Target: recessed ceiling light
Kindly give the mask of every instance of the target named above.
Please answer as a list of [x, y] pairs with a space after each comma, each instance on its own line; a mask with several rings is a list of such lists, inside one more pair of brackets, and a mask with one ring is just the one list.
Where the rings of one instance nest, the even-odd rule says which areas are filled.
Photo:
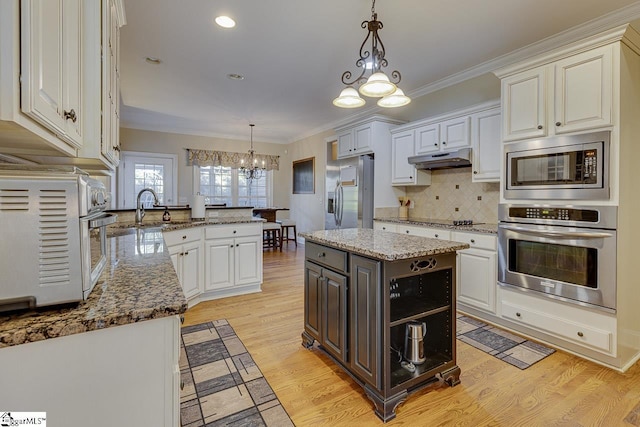
[[161, 59], [153, 57], [146, 57], [145, 60], [146, 62], [151, 64], [156, 65], [160, 64], [162, 62]]
[[215, 18], [215, 22], [220, 26], [224, 28], [232, 28], [236, 25], [235, 21], [231, 18], [227, 16], [222, 15]]
[[227, 75], [228, 78], [234, 80], [243, 80], [244, 78], [244, 76], [239, 74], [232, 73]]

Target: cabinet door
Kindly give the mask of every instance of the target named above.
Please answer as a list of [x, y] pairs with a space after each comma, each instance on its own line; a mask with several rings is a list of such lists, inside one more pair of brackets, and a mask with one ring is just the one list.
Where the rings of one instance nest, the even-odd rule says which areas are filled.
[[372, 152], [372, 124], [366, 124], [356, 127], [354, 130], [354, 152], [357, 154], [369, 153]]
[[206, 258], [205, 290], [211, 290], [232, 287], [234, 283], [234, 258], [235, 244], [233, 239], [213, 239], [205, 241], [205, 260]]
[[407, 158], [414, 155], [414, 131], [410, 130], [392, 135], [392, 184], [400, 184], [402, 185], [415, 183], [416, 170], [414, 166], [408, 163]]
[[235, 284], [240, 285], [260, 283], [261, 279], [262, 267], [261, 263], [262, 245], [262, 238], [252, 236], [248, 237], [235, 238]]
[[440, 125], [436, 123], [420, 127], [415, 130], [415, 154], [426, 154], [439, 151], [440, 147]]
[[541, 67], [502, 79], [503, 132], [503, 140], [506, 141], [547, 136], [546, 122], [547, 112], [545, 98], [546, 67]]
[[[63, 0], [63, 58], [64, 62], [63, 67], [64, 72], [63, 77], [64, 92], [63, 97], [62, 112], [65, 123], [65, 135], [63, 139], [79, 147], [83, 145], [83, 134], [82, 127], [84, 111], [82, 97], [83, 68], [82, 63], [83, 54], [82, 50], [83, 30], [82, 7], [81, 0]], [[70, 113], [69, 119], [64, 117], [66, 111]]]
[[169, 252], [172, 263], [177, 275], [181, 285], [182, 285], [182, 279], [181, 274], [182, 270], [180, 261], [181, 259], [181, 255], [182, 248], [180, 244], [175, 246], [168, 246], [167, 248]]
[[381, 340], [380, 334], [382, 321], [380, 317], [381, 312], [380, 301], [381, 290], [380, 277], [380, 262], [374, 261], [370, 259], [352, 255], [351, 260], [350, 309], [350, 364], [353, 371], [361, 378], [376, 388], [380, 388], [381, 379], [378, 375], [382, 356], [378, 351], [387, 351], [380, 348]]
[[311, 262], [305, 261], [304, 292], [304, 325], [305, 331], [319, 342], [321, 342], [321, 294], [322, 268]]
[[202, 269], [201, 260], [201, 250], [200, 241], [185, 244], [182, 248], [182, 285], [184, 294], [187, 299], [201, 293], [201, 273]]
[[495, 251], [491, 251], [471, 248], [457, 252], [457, 278], [458, 282], [457, 286], [459, 302], [488, 312], [495, 313], [495, 298], [497, 283], [497, 263]]
[[322, 290], [322, 322], [321, 341], [326, 350], [339, 360], [346, 364], [347, 360], [347, 279], [346, 277], [323, 268], [322, 273], [323, 278], [321, 282]]
[[612, 107], [612, 52], [613, 46], [609, 45], [570, 57], [555, 64], [555, 133], [563, 133], [611, 125], [612, 121], [611, 111]]
[[352, 130], [350, 130], [337, 135], [338, 154], [337, 154], [339, 158], [346, 157], [353, 155], [353, 134]]
[[23, 81], [22, 90], [22, 111], [42, 124], [58, 135], [65, 134], [66, 124], [63, 116], [64, 100], [64, 68], [65, 58], [63, 50], [64, 46], [63, 27], [62, 17], [65, 6], [63, 0], [35, 0], [29, 1], [23, 0], [21, 4], [22, 31], [21, 42], [21, 63]]
[[472, 139], [472, 182], [499, 182], [500, 174], [501, 148], [501, 118], [500, 107], [475, 114], [471, 117]]
[[470, 120], [468, 116], [465, 116], [448, 120], [440, 124], [442, 145], [441, 146], [442, 150], [466, 147], [470, 146], [470, 125], [469, 127]]

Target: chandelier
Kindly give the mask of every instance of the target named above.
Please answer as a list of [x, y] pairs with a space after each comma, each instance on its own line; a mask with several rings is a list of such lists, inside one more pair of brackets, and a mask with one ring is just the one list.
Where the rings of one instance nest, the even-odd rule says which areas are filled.
[[249, 166], [244, 166], [244, 159], [241, 159], [241, 165], [240, 170], [244, 175], [246, 179], [250, 181], [255, 180], [259, 180], [263, 175], [265, 169], [264, 160], [262, 162], [262, 167], [258, 167], [258, 161], [255, 157], [255, 152], [253, 148], [253, 128], [256, 124], [250, 124], [251, 133], [250, 139], [249, 162]]
[[[344, 108], [356, 108], [364, 105], [365, 101], [352, 85], [360, 84], [359, 90], [360, 94], [370, 97], [382, 97], [377, 103], [378, 106], [388, 108], [399, 107], [410, 103], [411, 99], [405, 95], [401, 89], [396, 86], [401, 80], [400, 71], [394, 70], [391, 74], [392, 81], [381, 69], [387, 66], [388, 62], [385, 58], [385, 49], [377, 31], [383, 28], [382, 22], [378, 21], [375, 9], [375, 0], [373, 0], [371, 11], [372, 15], [371, 20], [362, 22], [360, 27], [368, 29], [368, 33], [360, 48], [359, 58], [356, 62], [356, 67], [363, 70], [353, 81], [351, 71], [345, 71], [342, 75], [342, 83], [347, 86], [333, 102], [336, 106]], [[371, 73], [370, 77], [364, 78], [367, 71]], [[370, 41], [370, 48], [366, 45]]]

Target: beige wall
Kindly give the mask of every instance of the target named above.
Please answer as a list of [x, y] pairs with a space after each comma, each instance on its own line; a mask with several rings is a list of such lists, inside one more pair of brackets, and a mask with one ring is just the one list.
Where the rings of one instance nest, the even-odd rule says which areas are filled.
[[[122, 150], [127, 151], [173, 154], [177, 155], [178, 161], [178, 175], [177, 180], [178, 200], [185, 197], [189, 202], [193, 193], [192, 167], [187, 166], [187, 158], [186, 149], [202, 149], [239, 152], [247, 152], [250, 147], [249, 137], [245, 141], [159, 132], [122, 128], [120, 135]], [[273, 187], [274, 191], [273, 204], [280, 207], [289, 207], [289, 189], [291, 185], [289, 181], [291, 164], [288, 154], [288, 145], [256, 142], [254, 138], [254, 148], [257, 153], [276, 155], [280, 155], [280, 170], [273, 172]]]

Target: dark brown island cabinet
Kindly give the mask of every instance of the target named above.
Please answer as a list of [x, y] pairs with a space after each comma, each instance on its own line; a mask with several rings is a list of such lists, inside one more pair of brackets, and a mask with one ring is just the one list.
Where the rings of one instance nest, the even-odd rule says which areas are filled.
[[[455, 299], [456, 250], [458, 246], [445, 252], [392, 260], [384, 258], [397, 258], [403, 255], [362, 251], [354, 244], [355, 251], [331, 243], [331, 231], [306, 234], [305, 254], [304, 321], [303, 346], [310, 349], [316, 340], [321, 348], [358, 383], [375, 405], [375, 413], [385, 422], [394, 418], [396, 408], [413, 392], [445, 383], [454, 386], [459, 384], [460, 369], [456, 364], [455, 332], [456, 328]], [[381, 231], [367, 230], [366, 235], [405, 240], [409, 237]], [[438, 240], [438, 252], [447, 251], [441, 248], [443, 241]], [[412, 235], [412, 239], [433, 240]], [[313, 235], [323, 237], [313, 242]], [[412, 240], [410, 244], [420, 244]]]

